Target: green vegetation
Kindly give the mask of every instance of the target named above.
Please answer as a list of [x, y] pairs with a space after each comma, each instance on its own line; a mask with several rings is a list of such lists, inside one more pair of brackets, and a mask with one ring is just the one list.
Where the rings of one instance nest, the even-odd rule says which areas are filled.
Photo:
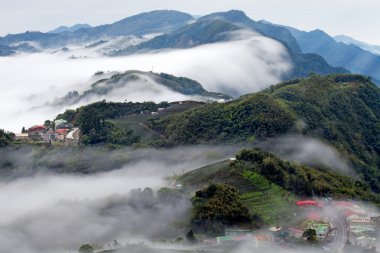
[[293, 120], [292, 115], [282, 108], [280, 103], [265, 94], [258, 94], [248, 98], [222, 104], [213, 103], [166, 118], [152, 122], [152, 127], [156, 129], [168, 138], [169, 141], [178, 144], [220, 143], [229, 143], [246, 142], [250, 136], [254, 136], [258, 138], [272, 137], [281, 134], [283, 134], [290, 130], [293, 124]]
[[239, 151], [236, 161], [226, 161], [218, 163], [185, 173], [176, 180], [183, 185], [187, 189], [194, 190], [207, 188], [211, 184], [224, 184], [236, 187], [239, 191], [240, 204], [241, 203], [248, 208], [250, 216], [253, 220], [253, 224], [258, 226], [263, 224], [274, 225], [280, 222], [285, 223], [291, 220], [296, 209], [295, 201], [299, 197], [327, 196], [337, 198], [362, 200], [371, 202], [380, 203], [379, 195], [373, 193], [367, 184], [363, 181], [359, 181], [331, 170], [324, 168], [316, 168], [305, 166], [282, 160], [272, 154], [265, 152], [260, 149], [252, 149]]
[[230, 226], [251, 223], [251, 218], [247, 209], [240, 201], [238, 189], [232, 186], [221, 184], [212, 184], [204, 189], [196, 192], [195, 196], [192, 200], [193, 204], [193, 212], [191, 221], [191, 225], [198, 231], [205, 232], [209, 234], [219, 234], [223, 233], [224, 226]]
[[372, 189], [380, 193], [379, 182], [380, 174], [377, 168], [379, 164], [380, 138], [380, 89], [370, 82], [369, 78], [358, 75], [334, 75], [326, 77], [322, 77], [315, 75], [294, 84], [284, 84], [272, 87], [265, 92], [268, 93], [295, 114], [296, 118], [304, 122], [306, 127], [300, 130], [304, 134], [320, 139], [332, 144], [343, 154], [351, 160], [354, 166], [361, 174], [365, 181], [369, 182]]
[[146, 110], [151, 111], [155, 111], [159, 108], [163, 108], [168, 106], [168, 102], [164, 102], [157, 104], [153, 102], [145, 102], [141, 103], [137, 102], [125, 102], [123, 103], [111, 102], [103, 101], [93, 103], [79, 108], [75, 110], [68, 110], [63, 113], [58, 115], [55, 119], [64, 119], [73, 124], [78, 125], [79, 118], [84, 116], [81, 115], [89, 112], [96, 115], [96, 117], [103, 119], [111, 119], [123, 116], [141, 112]]
[[257, 188], [246, 192], [241, 195], [241, 200], [244, 205], [247, 206], [250, 211], [253, 215], [257, 224], [269, 224], [274, 225], [285, 220], [290, 220], [292, 212], [295, 208], [294, 203], [296, 199], [294, 195], [285, 190], [281, 187], [273, 183], [258, 173], [246, 170], [242, 174], [243, 178], [248, 181], [249, 184]]
[[133, 131], [136, 135], [140, 137], [142, 143], [146, 143], [150, 145], [155, 147], [159, 147], [167, 145], [167, 142], [164, 136], [148, 126], [151, 120], [157, 119], [165, 117], [194, 108], [201, 106], [203, 103], [194, 102], [194, 103], [171, 104], [167, 107], [165, 107], [165, 110], [161, 112], [157, 115], [152, 115], [148, 113], [142, 114], [134, 114], [120, 117], [108, 120], [109, 121], [115, 124], [115, 125], [128, 131]]
[[0, 129], [0, 148], [3, 147], [7, 146], [8, 145], [13, 141], [14, 135], [15, 134], [8, 132], [3, 131], [5, 130]]
[[78, 251], [80, 253], [92, 253], [94, 252], [94, 248], [89, 244], [85, 244], [81, 245]]
[[380, 198], [371, 192], [368, 186], [363, 181], [358, 181], [328, 169], [317, 169], [282, 160], [273, 155], [258, 149], [252, 149], [250, 150], [242, 150], [237, 156], [237, 161], [234, 166], [241, 166], [251, 172], [258, 173], [273, 183], [297, 195], [302, 196], [310, 197], [315, 195], [320, 196], [332, 196], [336, 198], [352, 198], [376, 202], [380, 202]]
[[157, 104], [152, 102], [136, 103], [129, 102], [119, 103], [101, 101], [85, 106], [79, 108], [75, 110], [68, 110], [56, 117], [56, 119], [64, 119], [73, 124], [80, 127], [82, 134], [82, 143], [86, 145], [101, 143], [106, 143], [120, 145], [130, 145], [139, 142], [139, 137], [135, 135], [133, 131], [124, 129], [107, 120], [126, 115], [138, 113], [145, 111], [154, 111], [161, 107], [167, 107], [168, 103], [164, 102]]
[[199, 189], [206, 188], [211, 184], [225, 184], [233, 186], [239, 190], [241, 203], [248, 208], [250, 216], [253, 220], [252, 225], [257, 226], [264, 224], [268, 224], [273, 225], [277, 224], [280, 220], [285, 222], [291, 220], [295, 206], [294, 203], [295, 197], [281, 187], [271, 182], [267, 179], [259, 174], [251, 171], [247, 171], [243, 166], [238, 166], [236, 162], [224, 161], [192, 171], [186, 173], [178, 178], [178, 182], [182, 183], [186, 189]]
[[380, 147], [380, 89], [370, 82], [369, 78], [357, 75], [332, 75], [324, 77], [315, 74], [307, 78], [289, 81], [273, 86], [262, 92], [256, 94], [244, 96], [237, 100], [223, 104], [209, 104], [169, 117], [152, 121], [152, 127], [164, 135], [172, 144], [221, 143], [233, 143], [257, 141], [286, 134], [301, 134], [322, 140], [332, 145], [342, 154], [349, 159], [364, 181], [368, 182], [373, 190], [380, 193], [380, 172], [378, 168], [380, 161], [379, 155]]

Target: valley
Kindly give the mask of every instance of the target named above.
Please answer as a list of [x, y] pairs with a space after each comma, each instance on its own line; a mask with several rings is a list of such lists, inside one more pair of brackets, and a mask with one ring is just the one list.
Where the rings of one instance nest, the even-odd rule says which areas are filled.
[[106, 23], [78, 22], [46, 30], [7, 34], [0, 37], [0, 178], [0, 252], [35, 253], [132, 253], [195, 252], [246, 253], [285, 252], [376, 253], [380, 247], [380, 118], [379, 57], [376, 46], [345, 35], [336, 36], [328, 30], [314, 29], [310, 31], [260, 19], [246, 8], [221, 11], [217, 8], [194, 15], [184, 8], [155, 10], [145, 7], [145, 11], [119, 19], [121, 11]]

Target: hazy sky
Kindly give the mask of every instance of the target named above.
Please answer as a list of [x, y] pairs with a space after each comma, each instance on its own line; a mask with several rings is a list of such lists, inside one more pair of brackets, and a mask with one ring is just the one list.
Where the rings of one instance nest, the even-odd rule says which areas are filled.
[[380, 1], [376, 0], [248, 0], [67, 0], [63, 1], [51, 0], [0, 0], [0, 35], [22, 32], [26, 30], [34, 30], [47, 31], [61, 25], [72, 25], [78, 23], [87, 23], [94, 25], [110, 23], [128, 16], [142, 12], [159, 9], [173, 9], [199, 15], [207, 14], [212, 12], [233, 9], [239, 9], [244, 11], [252, 18], [256, 20], [262, 19], [307, 30], [320, 28], [332, 35], [346, 34], [367, 42], [380, 45], [380, 34], [377, 29], [380, 25], [380, 19], [378, 13], [380, 9]]

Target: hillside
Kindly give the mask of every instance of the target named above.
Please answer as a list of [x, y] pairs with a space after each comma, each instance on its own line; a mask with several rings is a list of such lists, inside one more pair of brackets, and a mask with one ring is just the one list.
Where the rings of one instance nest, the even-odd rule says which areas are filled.
[[302, 53], [299, 43], [290, 31], [289, 31], [284, 27], [263, 21], [255, 21], [249, 18], [244, 12], [236, 10], [230, 10], [232, 11], [215, 13], [204, 16], [199, 20], [223, 20], [258, 32], [265, 36], [273, 39], [281, 43], [289, 50], [289, 54], [291, 55], [294, 66], [294, 70], [285, 78], [304, 77], [311, 73], [316, 73], [324, 75], [338, 73], [348, 73], [346, 69], [337, 67], [333, 64], [329, 65], [324, 58], [317, 54], [306, 52]]
[[240, 27], [224, 21], [220, 20], [207, 20], [205, 21], [199, 21], [181, 28], [169, 34], [165, 34], [154, 38], [146, 42], [144, 42], [138, 45], [129, 47], [125, 49], [114, 52], [110, 55], [115, 56], [119, 56], [127, 54], [137, 53], [142, 53], [142, 52], [167, 48], [188, 48], [210, 43], [219, 42], [225, 41], [229, 39], [229, 32], [235, 31], [240, 29]]
[[[49, 104], [52, 106], [68, 106], [80, 103], [85, 103], [89, 101], [93, 98], [97, 98], [97, 100], [107, 99], [108, 100], [112, 100], [112, 96], [123, 97], [123, 93], [125, 97], [129, 94], [127, 93], [135, 92], [140, 87], [145, 91], [150, 90], [157, 93], [164, 88], [165, 88], [183, 95], [196, 96], [201, 100], [206, 100], [211, 99], [216, 100], [223, 99], [227, 100], [232, 98], [230, 96], [219, 93], [209, 92], [204, 89], [201, 84], [191, 79], [184, 77], [178, 77], [164, 73], [145, 72], [136, 70], [131, 70], [120, 73], [106, 73], [100, 72], [95, 75], [98, 80], [90, 86], [91, 87], [80, 94], [76, 91], [71, 91], [63, 97], [57, 99]], [[140, 92], [141, 95], [144, 92]]]
[[351, 178], [330, 170], [299, 165], [295, 163], [282, 160], [272, 154], [263, 151], [259, 149], [241, 150], [236, 156], [237, 160], [235, 161], [228, 160], [188, 172], [178, 177], [177, 182], [182, 184], [186, 190], [195, 191], [213, 183], [231, 185], [239, 189], [241, 202], [249, 209], [251, 215], [255, 215], [258, 220], [265, 224], [273, 225], [280, 220], [284, 223], [292, 219], [293, 212], [296, 208], [295, 204], [295, 200], [301, 198], [319, 197], [326, 196], [337, 198], [353, 198], [353, 199], [370, 201], [378, 203], [380, 201], [379, 196], [371, 192], [363, 181], [356, 181]]
[[379, 177], [380, 173], [377, 167], [379, 163], [380, 109], [380, 90], [365, 77], [353, 75], [335, 75], [324, 77], [315, 75], [308, 78], [290, 81], [272, 87], [260, 93], [244, 96], [237, 100], [222, 104], [209, 104], [164, 119], [152, 121], [152, 127], [162, 133], [170, 142], [179, 144], [217, 143], [259, 142], [287, 134], [301, 134], [319, 139], [334, 146], [341, 153], [353, 163], [353, 165], [370, 184], [375, 191], [380, 192]]

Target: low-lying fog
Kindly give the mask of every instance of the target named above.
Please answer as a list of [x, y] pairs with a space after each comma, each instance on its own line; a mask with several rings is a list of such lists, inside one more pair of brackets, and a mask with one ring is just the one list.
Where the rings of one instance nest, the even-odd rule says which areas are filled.
[[[273, 40], [250, 32], [250, 36], [234, 37], [233, 41], [205, 45], [189, 49], [181, 49], [165, 50], [160, 52], [116, 58], [97, 56], [99, 57], [80, 58], [86, 55], [76, 55], [78, 59], [69, 59], [71, 52], [66, 53], [46, 54], [42, 53], [9, 57], [0, 57], [0, 116], [2, 120], [0, 128], [20, 133], [21, 128], [43, 123], [45, 119], [50, 119], [67, 108], [54, 108], [42, 107], [38, 109], [30, 110], [62, 96], [71, 91], [76, 90], [80, 92], [87, 89], [94, 79], [88, 80], [97, 71], [124, 71], [133, 69], [145, 71], [163, 72], [180, 76], [188, 77], [200, 82], [206, 90], [225, 93], [235, 96], [260, 90], [280, 81], [283, 76], [291, 70], [292, 66], [287, 50], [280, 44]], [[123, 93], [109, 99], [121, 101], [127, 100], [134, 101], [150, 100], [158, 102], [165, 100], [169, 101], [185, 99], [193, 99], [151, 83], [156, 86], [151, 89], [140, 84], [133, 85], [128, 89], [123, 89]]]
[[[104, 243], [111, 242], [115, 239], [120, 241], [135, 240], [152, 236], [162, 238], [185, 234], [186, 224], [180, 223], [186, 220], [187, 211], [190, 206], [189, 199], [172, 199], [168, 202], [162, 201], [155, 202], [151, 194], [134, 190], [149, 187], [156, 191], [162, 187], [169, 186], [169, 181], [163, 178], [231, 157], [237, 151], [237, 147], [194, 147], [168, 150], [129, 150], [109, 152], [109, 156], [120, 156], [125, 155], [130, 157], [121, 169], [89, 175], [57, 174], [50, 170], [43, 169], [33, 176], [4, 180], [0, 184], [0, 200], [1, 204], [0, 227], [0, 252], [35, 253], [75, 252], [82, 243]], [[81, 150], [85, 159], [97, 156], [105, 157], [108, 152], [102, 153], [98, 150]], [[70, 163], [70, 152], [65, 153], [67, 157], [60, 163]], [[26, 166], [26, 162], [17, 166]], [[93, 158], [93, 163], [99, 162]], [[56, 154], [57, 159], [62, 157]]]
[[[191, 205], [189, 196], [185, 198], [173, 198], [166, 202], [159, 198], [158, 190], [165, 186], [175, 187], [172, 177], [190, 170], [233, 157], [243, 147], [237, 146], [197, 146], [164, 150], [144, 149], [128, 149], [112, 151], [96, 148], [77, 149], [73, 148], [49, 150], [39, 153], [38, 148], [31, 150], [27, 147], [0, 149], [1, 162], [7, 164], [11, 163], [12, 173], [0, 180], [0, 204], [2, 202], [0, 220], [0, 252], [16, 253], [59, 253], [76, 252], [82, 243], [109, 243], [116, 239], [121, 242], [134, 242], [150, 238], [170, 239], [182, 236], [187, 232], [186, 221], [189, 215], [188, 211]], [[316, 140], [298, 136], [287, 136], [264, 144], [265, 149], [274, 150], [285, 158], [302, 162], [308, 160], [346, 172], [345, 162], [334, 149]], [[88, 174], [79, 174], [71, 173], [78, 164]], [[250, 252], [250, 249], [241, 248], [233, 253]], [[152, 188], [155, 193], [144, 190], [147, 186]], [[301, 149], [294, 148], [298, 142]], [[311, 148], [317, 152], [309, 152]]]

